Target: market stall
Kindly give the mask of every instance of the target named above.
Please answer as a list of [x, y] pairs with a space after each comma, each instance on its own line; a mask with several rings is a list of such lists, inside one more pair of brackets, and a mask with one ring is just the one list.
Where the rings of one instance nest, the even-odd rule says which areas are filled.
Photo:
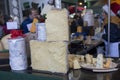
[[[119, 67], [119, 58], [112, 58], [109, 54], [109, 46], [108, 44], [107, 55], [109, 56], [105, 56], [102, 52], [103, 52], [100, 47], [95, 55], [91, 54], [89, 54], [90, 50], [91, 50], [98, 47], [99, 46], [103, 43], [101, 39], [96, 38], [92, 35], [88, 35], [85, 40], [83, 37], [85, 37], [79, 33], [82, 33], [82, 30], [79, 25], [79, 27], [77, 31], [77, 36], [72, 39], [70, 39], [69, 32], [68, 18], [68, 14], [67, 9], [62, 9], [61, 5], [61, 1], [57, 0], [56, 5], [57, 3], [56, 7], [48, 12], [46, 18], [45, 23], [38, 23], [38, 20], [34, 17], [30, 31], [27, 35], [22, 33], [22, 31], [18, 29], [20, 28], [15, 29], [13, 26], [11, 34], [6, 38], [5, 38], [8, 42], [9, 43], [5, 43], [4, 36], [1, 43], [1, 49], [4, 51], [7, 49], [10, 49], [4, 53], [4, 52], [0, 52], [1, 54], [0, 61], [0, 79], [5, 80], [11, 79], [18, 80], [70, 80], [84, 80], [82, 79], [89, 80], [104, 80], [102, 79], [109, 80], [118, 80], [120, 79], [119, 74], [120, 74]], [[75, 53], [71, 53], [68, 49], [70, 43], [77, 43], [78, 45], [77, 41], [81, 43], [78, 46], [82, 47], [82, 49]], [[91, 19], [88, 21], [93, 20], [93, 16], [90, 11], [89, 14]], [[110, 23], [110, 19], [110, 15], [108, 15], [108, 23]], [[110, 35], [108, 35], [108, 43], [110, 43]], [[110, 24], [108, 26], [108, 32], [110, 32]], [[110, 1], [108, 1], [109, 3], [109, 8], [110, 6]], [[92, 25], [93, 27], [93, 22]], [[29, 51], [26, 50], [28, 49]], [[6, 55], [1, 55], [4, 54]]]

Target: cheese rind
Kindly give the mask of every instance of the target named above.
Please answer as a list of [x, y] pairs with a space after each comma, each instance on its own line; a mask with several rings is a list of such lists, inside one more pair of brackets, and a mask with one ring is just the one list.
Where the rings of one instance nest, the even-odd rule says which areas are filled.
[[67, 53], [67, 46], [66, 42], [40, 42], [35, 40], [31, 40], [30, 42], [31, 54], [31, 61], [32, 65], [31, 65], [33, 69], [38, 70], [47, 71], [58, 73], [67, 73], [68, 69]]
[[3, 49], [3, 46], [0, 40], [0, 51], [4, 50]]
[[52, 11], [48, 12], [46, 22], [45, 20], [46, 25], [47, 39], [47, 41], [69, 41], [69, 30], [68, 21], [68, 17], [67, 10], [65, 9], [61, 9], [63, 10], [50, 10]]
[[1, 42], [3, 46], [4, 49], [6, 50], [10, 49], [8, 47], [8, 38], [10, 38], [11, 34], [9, 34], [5, 36], [1, 39]]

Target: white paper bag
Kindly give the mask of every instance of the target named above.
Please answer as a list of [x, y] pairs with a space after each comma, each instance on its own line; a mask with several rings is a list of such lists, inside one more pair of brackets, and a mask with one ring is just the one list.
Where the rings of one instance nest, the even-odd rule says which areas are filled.
[[25, 45], [25, 39], [23, 38], [17, 38], [13, 39], [8, 39], [9, 51], [10, 56], [9, 57], [10, 62], [9, 63], [12, 70], [23, 70], [27, 69], [27, 57]]

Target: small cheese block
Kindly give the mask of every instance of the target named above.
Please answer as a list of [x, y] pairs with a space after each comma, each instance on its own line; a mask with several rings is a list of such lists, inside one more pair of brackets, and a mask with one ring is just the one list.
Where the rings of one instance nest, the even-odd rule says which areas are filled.
[[8, 46], [8, 38], [10, 38], [10, 34], [9, 34], [5, 36], [1, 39], [1, 43], [3, 44], [3, 48], [7, 50], [9, 49]]
[[96, 67], [99, 68], [103, 68], [103, 54], [98, 54], [97, 56], [97, 60]]
[[47, 41], [69, 41], [69, 33], [68, 18], [68, 13], [66, 9], [61, 9], [63, 10], [50, 10], [52, 11], [48, 12], [46, 22], [45, 20], [46, 27], [47, 37]]
[[32, 40], [30, 41], [31, 57], [31, 64], [32, 68], [36, 70], [47, 71], [55, 73], [65, 73], [63, 74], [67, 73], [68, 69], [67, 53], [67, 43], [65, 42], [40, 42], [36, 40]]
[[78, 59], [74, 59], [73, 63], [74, 65], [74, 69], [80, 69], [81, 67], [79, 62]]
[[111, 62], [112, 62], [111, 58], [109, 58], [105, 61], [107, 62], [102, 66], [105, 68], [110, 68]]
[[92, 61], [92, 57], [93, 59], [92, 55], [88, 54], [85, 55], [86, 61], [86, 63], [90, 63], [91, 65]]

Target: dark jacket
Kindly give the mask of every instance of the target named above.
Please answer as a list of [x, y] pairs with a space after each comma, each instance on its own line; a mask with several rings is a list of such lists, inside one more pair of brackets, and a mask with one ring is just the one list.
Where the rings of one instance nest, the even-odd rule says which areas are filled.
[[[113, 23], [110, 23], [110, 42], [116, 42], [120, 41], [120, 29], [117, 24]], [[105, 31], [105, 34], [101, 37], [105, 40], [108, 41], [108, 25], [107, 23], [104, 27]]]
[[23, 33], [28, 33], [29, 31], [27, 27], [27, 23], [28, 24], [32, 23], [33, 20], [28, 17], [28, 18], [23, 21], [21, 27], [22, 27]]

